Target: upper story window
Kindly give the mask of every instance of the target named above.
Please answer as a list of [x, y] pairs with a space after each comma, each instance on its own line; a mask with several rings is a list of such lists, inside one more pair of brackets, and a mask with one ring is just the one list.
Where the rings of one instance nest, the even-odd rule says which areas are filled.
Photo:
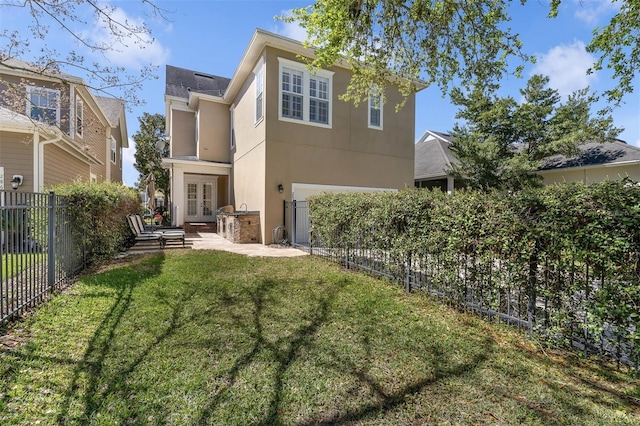
[[117, 159], [116, 154], [117, 156], [117, 146], [116, 141], [112, 136], [111, 139], [111, 162], [115, 164]]
[[76, 97], [75, 111], [76, 121], [75, 123], [76, 127], [76, 132], [81, 138], [83, 135], [83, 101], [80, 97]]
[[378, 89], [377, 88], [372, 90], [372, 92], [369, 97], [368, 108], [368, 127], [378, 129], [383, 129], [383, 99]]
[[263, 118], [264, 110], [264, 81], [263, 62], [261, 59], [254, 71], [255, 81], [255, 123], [257, 123]]
[[60, 90], [30, 86], [27, 89], [27, 115], [31, 117], [32, 119], [53, 125], [60, 125]]
[[331, 128], [332, 96], [332, 82], [333, 72], [325, 70], [320, 70], [313, 74], [302, 64], [279, 57], [279, 116], [281, 120], [290, 121], [299, 121]]

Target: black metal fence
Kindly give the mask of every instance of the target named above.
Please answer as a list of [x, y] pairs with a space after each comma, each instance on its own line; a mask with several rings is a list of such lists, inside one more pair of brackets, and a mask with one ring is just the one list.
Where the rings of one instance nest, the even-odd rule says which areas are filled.
[[18, 315], [47, 299], [51, 292], [65, 285], [71, 277], [83, 269], [86, 264], [83, 249], [75, 243], [68, 215], [68, 208], [65, 198], [54, 194], [0, 191], [0, 324]]
[[310, 223], [309, 214], [306, 201], [298, 201], [294, 200], [294, 201], [284, 203], [284, 209], [285, 227], [287, 234], [287, 240], [292, 246], [309, 247], [310, 245]]
[[[453, 259], [449, 254], [429, 253], [399, 253], [388, 247], [368, 247], [364, 235], [361, 243], [348, 247], [326, 247], [310, 236], [310, 222], [306, 203], [294, 202], [289, 205], [290, 227], [292, 234], [291, 244], [312, 254], [332, 259], [347, 268], [361, 270], [402, 284], [408, 293], [414, 290], [423, 291], [450, 305], [472, 312], [489, 319], [509, 324], [525, 330], [539, 333], [588, 353], [596, 353], [612, 357], [622, 363], [638, 366], [638, 346], [623, 339], [622, 335], [633, 333], [635, 329], [615, 327], [610, 324], [597, 323], [588, 315], [595, 303], [594, 294], [615, 279], [589, 268], [585, 263], [571, 258], [546, 258], [535, 264], [514, 264], [497, 257], [479, 257], [472, 255], [459, 255]], [[305, 236], [300, 235], [301, 230], [307, 232]]]

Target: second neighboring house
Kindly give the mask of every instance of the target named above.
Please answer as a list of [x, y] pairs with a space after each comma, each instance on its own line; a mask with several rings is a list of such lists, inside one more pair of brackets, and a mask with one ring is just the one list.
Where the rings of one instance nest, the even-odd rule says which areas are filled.
[[10, 181], [19, 175], [21, 184], [16, 191], [40, 192], [50, 185], [77, 181], [96, 182], [109, 181], [122, 182], [122, 149], [128, 147], [128, 141], [124, 103], [118, 100], [94, 95], [80, 78], [68, 74], [49, 72], [41, 73], [36, 66], [17, 59], [6, 59], [0, 65], [0, 173], [5, 189], [11, 189]]
[[[615, 180], [627, 177], [634, 181], [640, 181], [640, 148], [627, 144], [623, 141], [615, 139], [604, 143], [591, 142], [580, 146], [581, 153], [575, 157], [556, 156], [548, 158], [538, 171], [543, 178], [544, 184], [581, 182], [586, 184], [608, 180]], [[418, 140], [415, 145], [415, 187], [438, 188], [450, 193], [462, 187], [462, 183], [456, 181], [446, 172], [458, 161], [448, 147], [453, 138], [448, 134], [427, 130]]]
[[327, 191], [356, 191], [397, 190], [413, 185], [415, 98], [411, 95], [397, 114], [393, 108], [403, 97], [394, 86], [387, 87], [387, 108], [377, 94], [358, 106], [338, 99], [350, 82], [351, 72], [343, 63], [311, 73], [298, 56], [311, 57], [314, 53], [299, 42], [257, 29], [234, 75], [230, 79], [202, 72], [167, 65], [165, 98], [168, 135], [170, 139], [170, 158], [163, 159], [163, 165], [171, 170], [172, 217], [175, 225], [215, 221], [218, 208], [230, 203], [235, 210], [257, 212], [260, 223], [260, 242], [270, 244], [276, 228], [285, 224], [285, 201], [300, 200]]

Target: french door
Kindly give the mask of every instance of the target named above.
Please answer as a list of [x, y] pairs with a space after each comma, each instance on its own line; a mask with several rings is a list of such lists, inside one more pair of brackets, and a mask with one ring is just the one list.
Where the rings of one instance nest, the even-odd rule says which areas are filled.
[[217, 182], [217, 178], [212, 176], [193, 176], [189, 177], [185, 176], [185, 222], [212, 222], [216, 220], [217, 193], [216, 194]]

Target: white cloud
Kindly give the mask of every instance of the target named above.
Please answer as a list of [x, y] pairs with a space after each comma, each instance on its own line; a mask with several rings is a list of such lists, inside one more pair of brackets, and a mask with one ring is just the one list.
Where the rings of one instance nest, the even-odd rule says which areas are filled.
[[592, 66], [595, 61], [595, 57], [586, 51], [585, 44], [581, 41], [577, 41], [569, 45], [561, 45], [551, 48], [547, 53], [538, 55], [538, 61], [531, 74], [542, 74], [549, 77], [549, 86], [557, 90], [561, 96], [566, 96], [577, 90], [585, 88], [597, 80], [596, 74], [587, 74], [587, 70]]
[[139, 174], [135, 168], [134, 169], [136, 146], [135, 142], [130, 136], [128, 139], [129, 147], [122, 150], [122, 156], [123, 178], [125, 185], [129, 186], [133, 186], [137, 180]]
[[[115, 65], [134, 69], [151, 64], [165, 64], [169, 56], [169, 49], [162, 46], [160, 42], [146, 33], [136, 35], [128, 34], [127, 37], [117, 38], [109, 28], [106, 22], [96, 22], [95, 26], [89, 36], [94, 43], [109, 46], [109, 50], [105, 52], [106, 58]], [[139, 17], [131, 17], [121, 8], [115, 7], [110, 15], [111, 19], [120, 23], [127, 23], [133, 26], [143, 26], [144, 20]]]
[[600, 19], [602, 17], [618, 11], [620, 8], [620, 2], [608, 0], [592, 0], [588, 1], [582, 0], [574, 0], [576, 7], [574, 14], [575, 17], [584, 22], [590, 25], [596, 24]]
[[[292, 39], [299, 41], [304, 41], [307, 35], [306, 30], [296, 23], [297, 22], [290, 23], [279, 21], [273, 29], [273, 32]], [[290, 16], [292, 11], [288, 10], [284, 10], [279, 14], [282, 16]]]

